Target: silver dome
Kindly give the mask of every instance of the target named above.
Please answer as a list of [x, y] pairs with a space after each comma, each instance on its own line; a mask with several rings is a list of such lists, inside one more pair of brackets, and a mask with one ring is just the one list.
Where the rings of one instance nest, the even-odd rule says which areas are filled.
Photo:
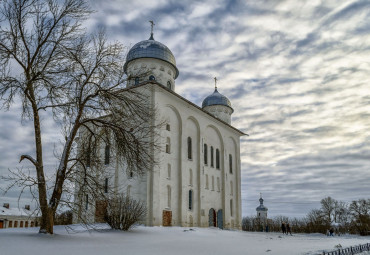
[[214, 92], [203, 100], [202, 107], [203, 108], [207, 107], [205, 106], [218, 105], [222, 105], [230, 107], [233, 111], [233, 109], [231, 106], [231, 104], [228, 98], [219, 93], [216, 88]]
[[175, 79], [178, 77], [179, 73], [178, 68], [177, 70], [175, 58], [174, 56], [168, 47], [163, 44], [159, 42], [154, 40], [152, 36], [151, 36], [149, 40], [146, 40], [139, 42], [132, 47], [129, 51], [126, 58], [126, 62], [124, 68], [125, 72], [127, 71], [127, 67], [129, 62], [136, 59], [145, 58], [153, 58], [162, 60], [172, 65], [175, 69], [176, 70]]

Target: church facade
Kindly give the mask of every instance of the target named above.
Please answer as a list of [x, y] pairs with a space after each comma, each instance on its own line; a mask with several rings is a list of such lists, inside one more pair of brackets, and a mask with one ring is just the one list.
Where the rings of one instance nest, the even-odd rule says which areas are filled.
[[218, 92], [217, 87], [211, 95], [204, 99], [202, 107], [198, 106], [182, 97], [175, 92], [175, 81], [179, 74], [173, 54], [165, 45], [155, 40], [152, 33], [150, 38], [134, 45], [127, 54], [125, 69], [127, 75], [134, 78], [129, 81], [127, 86], [133, 89], [137, 88], [146, 91], [150, 103], [160, 117], [156, 121], [165, 120], [165, 124], [159, 133], [162, 149], [155, 153], [154, 157], [157, 163], [142, 176], [137, 176], [122, 170], [123, 166], [115, 165], [109, 165], [112, 177], [107, 180], [107, 185], [125, 187], [126, 194], [135, 199], [145, 202], [147, 207], [147, 213], [145, 224], [149, 226], [160, 226], [213, 227], [241, 229], [241, 180], [240, 157], [240, 137], [246, 134], [231, 126], [231, 115], [234, 111], [229, 100]]

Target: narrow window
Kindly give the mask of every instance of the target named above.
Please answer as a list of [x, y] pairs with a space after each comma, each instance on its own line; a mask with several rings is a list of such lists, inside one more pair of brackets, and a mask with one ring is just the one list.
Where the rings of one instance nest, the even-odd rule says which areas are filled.
[[193, 176], [192, 169], [189, 169], [189, 185], [192, 186], [193, 184]]
[[231, 175], [233, 173], [232, 164], [232, 156], [233, 155], [229, 154], [229, 171]]
[[211, 182], [212, 186], [212, 191], [214, 191], [214, 177], [213, 175], [211, 181], [212, 179], [212, 184]]
[[167, 199], [168, 197], [167, 203], [167, 207], [170, 208], [171, 208], [171, 188], [168, 184], [167, 189]]
[[167, 88], [170, 89], [172, 88], [172, 85], [170, 81], [168, 81], [167, 84]]
[[209, 183], [208, 178], [208, 174], [206, 174], [206, 184], [205, 188], [208, 189], [209, 189]]
[[14, 221], [14, 228], [17, 228], [18, 226], [18, 221]]
[[220, 192], [220, 179], [221, 178], [217, 177], [217, 191]]
[[230, 215], [232, 218], [233, 214], [233, 201], [231, 198], [230, 203]]
[[88, 206], [89, 200], [88, 194], [86, 194], [85, 197], [85, 209], [88, 210]]
[[208, 163], [208, 156], [207, 153], [208, 155], [207, 150], [207, 144], [204, 144], [204, 164], [207, 165]]
[[170, 154], [171, 150], [171, 142], [169, 137], [167, 137], [166, 144], [166, 153]]
[[86, 152], [86, 167], [90, 167], [91, 165], [91, 151], [89, 147]]
[[130, 171], [129, 173], [129, 177], [130, 179], [133, 178], [133, 174], [134, 176], [133, 171]]
[[171, 166], [172, 165], [168, 164], [167, 173], [167, 179], [171, 179]]
[[12, 225], [12, 223], [14, 222], [10, 221], [9, 222], [9, 228], [12, 228], [13, 223]]
[[232, 197], [233, 193], [233, 183], [234, 182], [230, 181], [230, 194]]
[[191, 137], [188, 137], [187, 141], [188, 149], [188, 159], [192, 159], [192, 141]]
[[23, 228], [23, 221], [20, 221], [20, 228]]
[[170, 131], [170, 124], [166, 124], [166, 130], [169, 131]]
[[140, 80], [139, 81], [139, 77], [135, 77], [135, 85], [138, 85]]
[[105, 165], [109, 165], [110, 161], [110, 146], [108, 145], [106, 145], [105, 150]]
[[211, 167], [214, 167], [214, 149], [212, 145], [211, 148]]
[[107, 193], [108, 193], [108, 178], [105, 178], [104, 188], [104, 192]]
[[216, 149], [216, 169], [220, 169], [220, 156], [219, 149]]
[[149, 76], [149, 80], [154, 81], [156, 80], [154, 75], [150, 75], [152, 76]]
[[193, 206], [192, 205], [193, 200], [192, 202], [193, 198], [193, 191], [191, 190], [189, 190], [189, 208], [188, 206], [189, 210], [192, 210]]

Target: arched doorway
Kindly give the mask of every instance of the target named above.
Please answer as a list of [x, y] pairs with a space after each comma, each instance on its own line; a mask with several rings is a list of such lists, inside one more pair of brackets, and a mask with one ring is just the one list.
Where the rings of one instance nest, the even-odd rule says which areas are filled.
[[210, 227], [214, 227], [218, 226], [216, 224], [216, 212], [212, 207], [209, 211], [209, 225]]
[[218, 228], [223, 229], [223, 214], [222, 209], [221, 209], [217, 211], [217, 224]]

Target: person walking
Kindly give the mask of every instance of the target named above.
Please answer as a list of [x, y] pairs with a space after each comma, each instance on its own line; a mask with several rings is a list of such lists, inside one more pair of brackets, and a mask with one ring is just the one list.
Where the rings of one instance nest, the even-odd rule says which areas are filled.
[[285, 222], [282, 222], [281, 229], [282, 229], [282, 233], [285, 234], [286, 234], [286, 227]]
[[292, 235], [291, 231], [291, 227], [290, 227], [289, 223], [287, 223], [286, 229], [287, 231], [286, 233], [288, 236], [288, 232], [291, 236]]

